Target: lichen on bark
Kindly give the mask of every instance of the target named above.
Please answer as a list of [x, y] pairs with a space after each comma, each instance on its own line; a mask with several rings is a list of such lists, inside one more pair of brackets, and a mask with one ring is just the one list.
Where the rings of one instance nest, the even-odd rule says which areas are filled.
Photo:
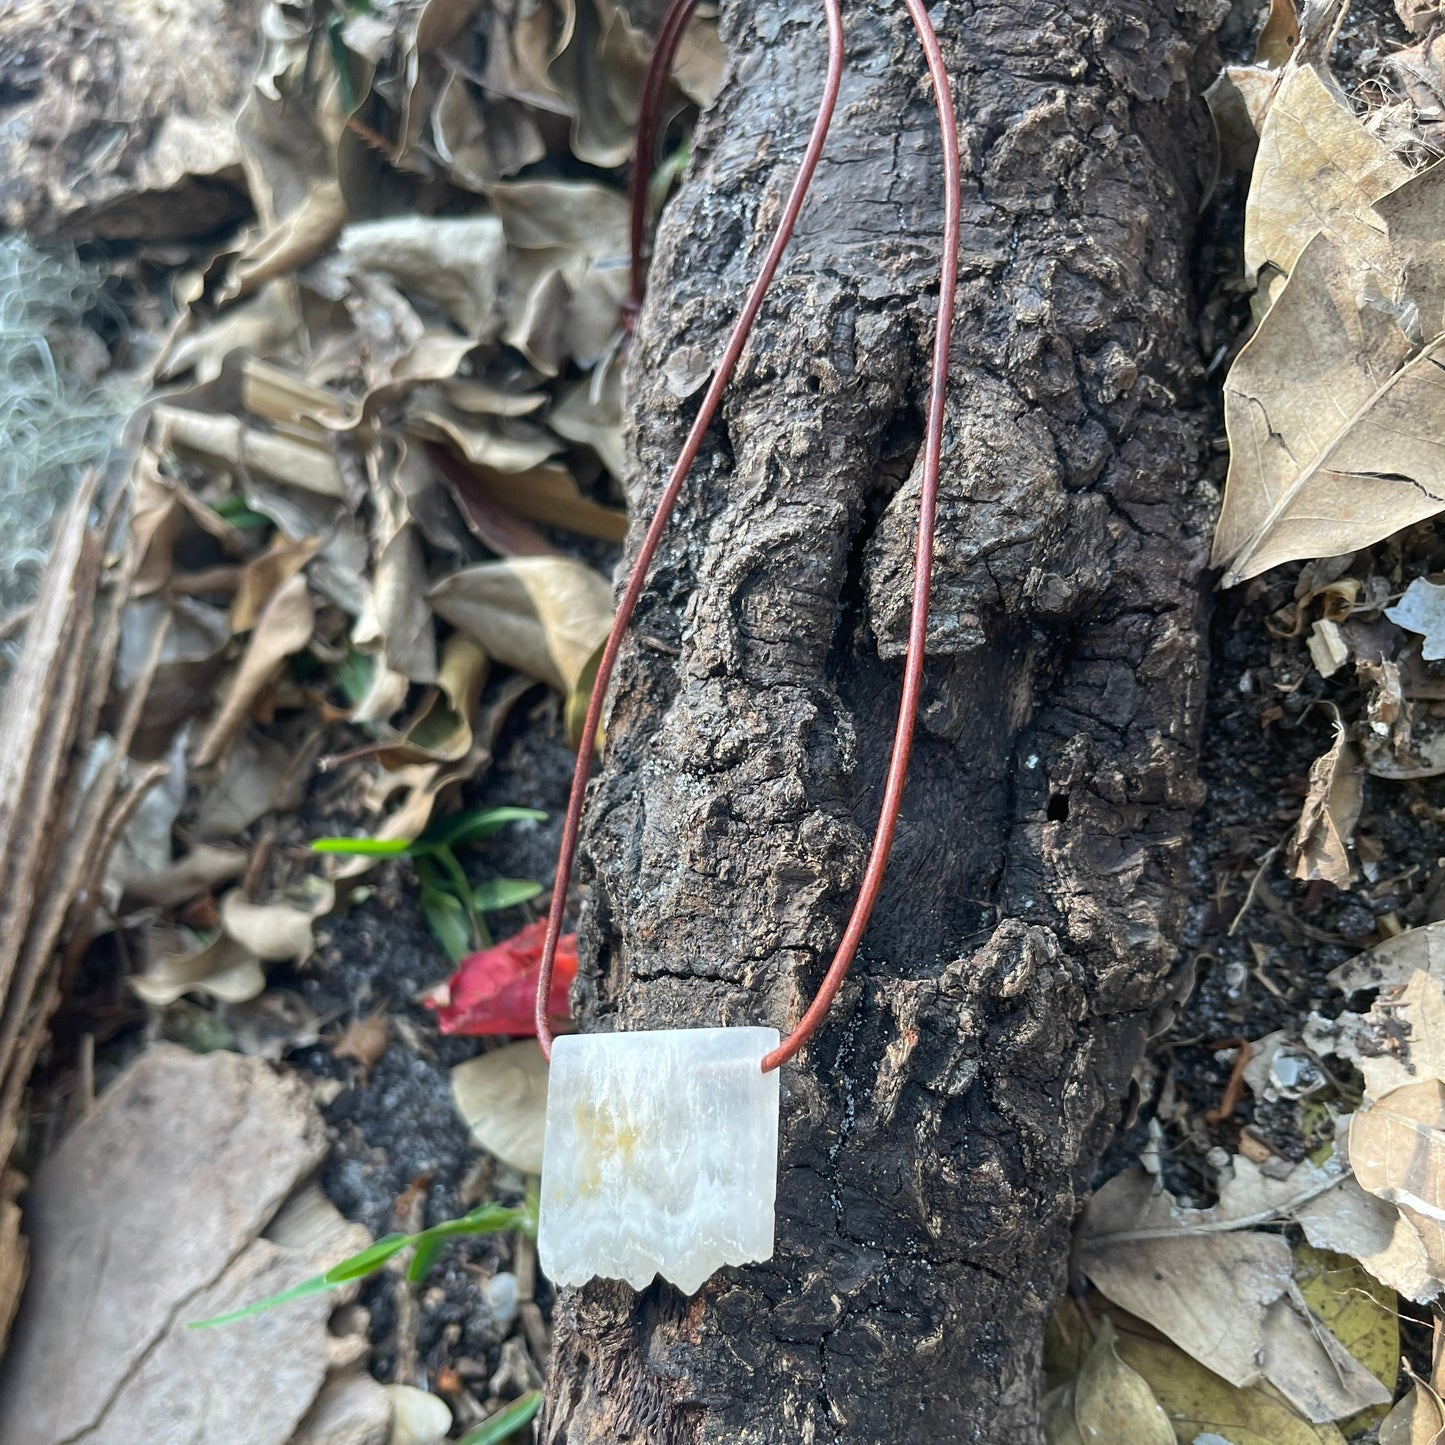
[[[932, 11], [955, 84], [964, 153], [964, 225], [923, 715], [889, 879], [857, 964], [828, 1025], [784, 1075], [777, 1250], [770, 1264], [721, 1273], [693, 1298], [599, 1282], [561, 1296], [545, 1441], [1029, 1441], [1035, 1438], [1041, 1325], [1063, 1285], [1068, 1236], [1141, 1045], [1176, 983], [1184, 837], [1200, 795], [1194, 767], [1203, 692], [1202, 585], [1208, 519], [1196, 491], [1204, 438], [1188, 259], [1211, 145], [1200, 93], [1216, 4], [1076, 4], [941, 4]], [[835, 126], [795, 241], [680, 504], [621, 663], [585, 841], [580, 1014], [586, 1029], [794, 1022], [826, 967], [860, 875], [897, 707], [937, 270], [940, 171], [931, 100], [903, 7], [865, 6], [847, 13], [848, 69]], [[633, 516], [647, 518], [791, 179], [821, 83], [821, 24], [811, 5], [734, 3], [722, 11], [730, 68], [717, 102], [699, 124], [688, 178], [664, 219], [628, 371]]]

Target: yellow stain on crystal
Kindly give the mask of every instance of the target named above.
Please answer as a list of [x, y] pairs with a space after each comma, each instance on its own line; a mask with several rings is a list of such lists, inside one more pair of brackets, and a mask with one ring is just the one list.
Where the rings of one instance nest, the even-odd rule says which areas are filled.
[[620, 1118], [611, 1100], [604, 1099], [600, 1101], [579, 1100], [574, 1107], [574, 1120], [577, 1138], [588, 1141], [591, 1146], [587, 1156], [587, 1165], [577, 1182], [577, 1194], [583, 1197], [595, 1195], [602, 1189], [604, 1165], [614, 1163], [625, 1172], [631, 1167], [642, 1141], [641, 1132], [631, 1120]]

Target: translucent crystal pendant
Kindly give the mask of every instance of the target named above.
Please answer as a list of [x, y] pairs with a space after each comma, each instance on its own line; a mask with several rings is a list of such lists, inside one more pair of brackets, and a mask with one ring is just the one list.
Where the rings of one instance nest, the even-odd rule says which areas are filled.
[[557, 1284], [580, 1284], [596, 1276], [621, 1278], [640, 1290], [658, 1273], [690, 1294], [719, 1267], [768, 1259], [773, 1248], [779, 1106], [779, 1071], [761, 1072], [761, 1061], [780, 1041], [772, 1028], [747, 1027], [561, 1036], [554, 1041], [548, 1091], [538, 1243], [541, 1267]]

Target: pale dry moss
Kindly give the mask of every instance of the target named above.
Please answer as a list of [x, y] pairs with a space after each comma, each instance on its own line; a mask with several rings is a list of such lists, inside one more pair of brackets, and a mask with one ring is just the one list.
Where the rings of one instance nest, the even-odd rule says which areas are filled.
[[29, 599], [47, 552], [53, 521], [85, 467], [105, 467], [112, 455], [122, 421], [135, 402], [134, 388], [124, 379], [105, 375], [105, 349], [85, 322], [102, 295], [101, 270], [81, 262], [71, 250], [39, 248], [20, 236], [0, 239], [0, 615]]

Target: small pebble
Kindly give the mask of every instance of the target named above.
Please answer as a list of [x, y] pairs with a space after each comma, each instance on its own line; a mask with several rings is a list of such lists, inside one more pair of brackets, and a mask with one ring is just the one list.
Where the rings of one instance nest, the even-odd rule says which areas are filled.
[[446, 1402], [428, 1392], [408, 1385], [392, 1384], [387, 1387], [393, 1406], [393, 1423], [388, 1445], [442, 1445], [452, 1427], [452, 1414]]
[[499, 1332], [505, 1333], [517, 1318], [519, 1305], [517, 1280], [513, 1273], [503, 1272], [491, 1277], [483, 1287], [482, 1292], [493, 1321]]

